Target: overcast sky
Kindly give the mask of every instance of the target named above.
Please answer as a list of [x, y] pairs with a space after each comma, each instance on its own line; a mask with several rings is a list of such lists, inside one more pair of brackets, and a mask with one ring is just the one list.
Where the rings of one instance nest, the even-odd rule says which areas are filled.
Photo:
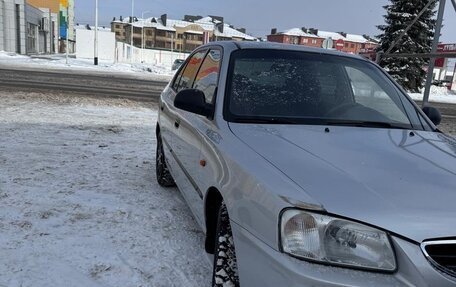
[[[281, 30], [297, 27], [317, 28], [321, 30], [338, 31], [357, 34], [378, 35], [376, 25], [383, 24], [383, 16], [385, 12], [382, 6], [388, 3], [388, 0], [284, 0], [280, 1], [260, 0], [168, 0], [135, 0], [135, 16], [140, 18], [142, 12], [151, 11], [144, 16], [148, 17], [157, 16], [166, 13], [173, 19], [182, 19], [184, 14], [199, 15], [216, 15], [223, 16], [226, 22], [238, 27], [246, 27], [248, 33], [258, 37], [263, 37], [270, 33], [271, 28], [277, 28]], [[126, 16], [131, 15], [131, 0], [99, 0], [100, 25], [109, 26], [113, 17]], [[456, 14], [450, 0], [447, 0], [446, 14], [441, 41], [448, 43], [456, 43]], [[94, 24], [94, 18], [95, 0], [76, 0], [76, 23], [85, 24]]]

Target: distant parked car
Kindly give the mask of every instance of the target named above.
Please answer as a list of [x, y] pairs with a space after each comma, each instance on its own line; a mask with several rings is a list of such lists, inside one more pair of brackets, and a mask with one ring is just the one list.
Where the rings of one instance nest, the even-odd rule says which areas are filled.
[[283, 286], [456, 286], [456, 140], [440, 132], [436, 127], [441, 121], [440, 113], [433, 107], [420, 109], [388, 74], [374, 63], [355, 56], [326, 50], [267, 43], [225, 42], [205, 45], [194, 51], [161, 94], [156, 132], [157, 139], [156, 172], [158, 183], [163, 186], [177, 185], [205, 234], [205, 251], [214, 255], [212, 286], [274, 287]]
[[450, 85], [451, 87], [451, 81], [449, 80], [435, 80], [432, 82], [432, 86], [433, 85], [441, 87], [445, 87], [449, 88]]
[[172, 69], [172, 70], [176, 70], [180, 68], [180, 66], [186, 61], [182, 59], [177, 59], [173, 62]]

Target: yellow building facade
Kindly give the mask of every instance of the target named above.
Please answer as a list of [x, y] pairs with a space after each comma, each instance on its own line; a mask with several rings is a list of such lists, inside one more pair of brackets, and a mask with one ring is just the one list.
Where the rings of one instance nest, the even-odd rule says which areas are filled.
[[52, 13], [59, 14], [60, 10], [61, 0], [27, 0], [27, 3], [37, 8], [48, 8], [50, 9]]

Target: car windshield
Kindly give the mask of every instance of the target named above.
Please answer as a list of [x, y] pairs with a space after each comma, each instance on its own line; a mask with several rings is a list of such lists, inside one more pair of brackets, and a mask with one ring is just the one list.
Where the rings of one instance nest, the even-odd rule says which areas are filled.
[[413, 105], [401, 93], [394, 85], [375, 65], [353, 58], [294, 51], [285, 51], [268, 49], [256, 50], [241, 50], [233, 53], [228, 84], [228, 102], [225, 114], [230, 121], [239, 122], [266, 123], [346, 125], [411, 129], [423, 129], [423, 123]]

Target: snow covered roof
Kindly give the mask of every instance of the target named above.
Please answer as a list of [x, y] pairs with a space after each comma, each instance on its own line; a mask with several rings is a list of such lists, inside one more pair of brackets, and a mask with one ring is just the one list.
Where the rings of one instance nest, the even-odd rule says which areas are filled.
[[376, 39], [368, 37], [367, 39], [365, 36], [354, 34], [347, 34], [346, 37], [347, 41], [355, 42], [360, 43], [372, 43], [376, 44], [380, 41], [378, 41]]
[[207, 24], [215, 23], [219, 23], [221, 22], [217, 20], [212, 18], [213, 17], [208, 16], [203, 18], [202, 18], [194, 22], [196, 23]]
[[[176, 28], [185, 28], [191, 25], [196, 25], [202, 28], [202, 30], [209, 32], [214, 32], [214, 35], [218, 37], [235, 38], [239, 38], [253, 41], [257, 39], [256, 38], [241, 32], [233, 28], [227, 24], [223, 24], [223, 33], [216, 28], [216, 24], [222, 23], [209, 16], [193, 22], [186, 21], [182, 20], [168, 19], [166, 21], [166, 25], [163, 24], [161, 17], [153, 17], [145, 19], [137, 19], [138, 21], [134, 22], [133, 25], [135, 27], [153, 27], [159, 30], [176, 31]], [[125, 17], [122, 21], [118, 20], [112, 22], [116, 23], [129, 23], [129, 17]], [[190, 29], [187, 33], [202, 34], [204, 31], [198, 31], [194, 29]]]
[[337, 40], [341, 39], [345, 41], [347, 40], [346, 37], [345, 37], [339, 33], [336, 32], [322, 31], [319, 30], [317, 34], [319, 37], [324, 38], [332, 38], [333, 40]]
[[[95, 30], [95, 28], [94, 26], [80, 25], [76, 25], [75, 24], [74, 29], [79, 30]], [[107, 32], [111, 32], [111, 28], [109, 27], [98, 27], [98, 31]]]
[[228, 24], [224, 24], [224, 32], [222, 33], [218, 30], [216, 28], [214, 34], [218, 37], [230, 37], [239, 38], [252, 41], [257, 40], [256, 38], [241, 32], [235, 29], [231, 28]]
[[355, 42], [360, 43], [365, 43], [369, 42], [369, 40], [365, 38], [365, 37], [361, 35], [351, 34], [346, 34], [346, 37], [345, 37], [347, 41]]
[[184, 32], [187, 33], [194, 34], [198, 34], [202, 35], [204, 33], [201, 31], [188, 30]]
[[280, 34], [292, 36], [299, 36], [310, 37], [317, 38], [318, 36], [303, 31], [302, 29], [298, 28], [294, 28], [287, 30], [283, 32], [278, 33]]
[[130, 17], [126, 17], [121, 20], [120, 19], [112, 21], [114, 23], [129, 23], [130, 21]]
[[[160, 19], [154, 18], [151, 18], [147, 19], [138, 19], [138, 21], [133, 23], [133, 26], [136, 27], [142, 28], [143, 27], [152, 27], [157, 29], [158, 30], [172, 31], [174, 32], [177, 30], [176, 29], [170, 26], [165, 26], [160, 22], [162, 21], [157, 21]], [[155, 19], [155, 21], [152, 20]]]
[[345, 34], [336, 32], [322, 31], [319, 30], [317, 34], [319, 37], [326, 38], [332, 38], [332, 39], [337, 41], [337, 40], [341, 39], [345, 41], [359, 43], [377, 43], [374, 39], [370, 40], [365, 37], [366, 36], [355, 34]]

